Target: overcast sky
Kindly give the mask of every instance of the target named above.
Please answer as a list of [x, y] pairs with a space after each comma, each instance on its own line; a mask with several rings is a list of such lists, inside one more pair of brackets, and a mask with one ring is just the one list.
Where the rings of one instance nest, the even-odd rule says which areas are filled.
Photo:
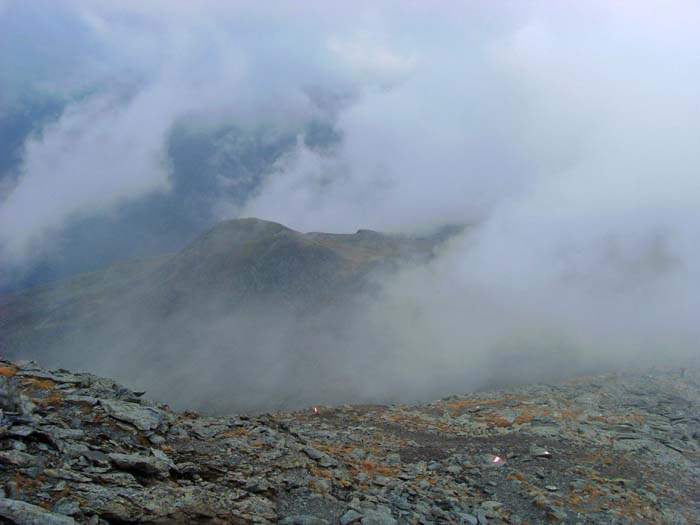
[[[18, 168], [0, 186], [0, 266], [25, 266], [57, 242], [74, 221], [101, 217], [148, 196], [171, 191], [172, 180], [166, 145], [175, 125], [209, 129], [229, 123], [248, 131], [263, 129], [298, 135], [295, 145], [273, 163], [262, 184], [242, 203], [225, 192], [210, 207], [215, 219], [258, 215], [302, 230], [353, 231], [359, 228], [419, 232], [446, 223], [479, 223], [477, 231], [455, 242], [426, 274], [405, 276], [414, 285], [387, 291], [386, 300], [395, 305], [413, 299], [426, 305], [476, 297], [500, 324], [490, 327], [490, 338], [500, 328], [549, 330], [553, 325], [580, 343], [608, 343], [600, 348], [638, 347], [661, 341], [689, 350], [697, 340], [695, 316], [700, 309], [700, 147], [700, 5], [695, 2], [610, 1], [334, 2], [269, 2], [77, 0], [1, 0], [0, 5], [0, 118], [22, 103], [27, 92], [63, 100], [62, 112], [26, 139]], [[331, 149], [310, 148], [302, 133], [307, 123], [323, 122], [340, 137]]]
[[360, 227], [401, 230], [489, 217], [508, 206], [522, 206], [533, 199], [550, 198], [552, 213], [573, 213], [575, 207], [600, 228], [600, 213], [619, 214], [626, 223], [653, 220], [661, 227], [669, 217], [629, 217], [630, 212], [652, 215], [691, 206], [697, 186], [698, 68], [697, 6], [693, 3], [671, 3], [659, 13], [650, 2], [581, 2], [574, 5], [549, 2], [359, 2], [351, 6], [338, 2], [256, 2], [4, 1], [0, 10], [2, 101], [7, 108], [29, 89], [69, 100], [59, 118], [27, 140], [16, 184], [5, 185], [0, 203], [0, 245], [5, 263], [29, 258], [74, 218], [108, 213], [126, 202], [169, 189], [166, 143], [174, 124], [185, 121], [200, 126], [228, 122], [251, 128], [262, 126], [295, 130], [312, 119], [332, 121], [343, 142], [332, 154], [309, 151], [302, 141], [276, 168], [278, 172], [244, 208], [222, 200], [215, 211], [223, 218], [245, 213], [274, 219], [302, 229], [351, 230]]

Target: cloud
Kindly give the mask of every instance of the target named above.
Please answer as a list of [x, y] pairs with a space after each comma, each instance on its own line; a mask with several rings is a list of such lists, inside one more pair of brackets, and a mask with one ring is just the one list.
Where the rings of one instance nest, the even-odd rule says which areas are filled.
[[[122, 201], [167, 187], [167, 174], [164, 157], [162, 137], [172, 123], [149, 114], [149, 108], [161, 94], [156, 91], [144, 92], [124, 106], [110, 98], [92, 98], [87, 102], [68, 110], [56, 123], [45, 130], [41, 138], [30, 140], [25, 146], [25, 159], [19, 181], [0, 208], [0, 219], [4, 256], [18, 258], [34, 249], [30, 242], [56, 233], [62, 222], [83, 214], [101, 213]], [[128, 132], [137, 128], [143, 133], [137, 137]]]
[[401, 56], [391, 52], [391, 50], [363, 35], [350, 38], [331, 38], [328, 42], [328, 48], [339, 62], [348, 69], [350, 75], [362, 82], [371, 85], [376, 83], [378, 87], [388, 89], [411, 76], [416, 66], [414, 58], [409, 56]]
[[386, 296], [372, 311], [376, 317], [396, 326], [397, 343], [408, 356], [431, 350], [432, 364], [468, 361], [478, 370], [511, 371], [497, 356], [511, 356], [509, 348], [516, 346], [519, 366], [531, 356], [528, 372], [577, 369], [693, 358], [699, 334], [692, 317], [700, 291], [700, 252], [693, 241], [700, 222], [695, 201], [700, 189], [697, 174], [700, 162], [693, 140], [700, 131], [696, 57], [700, 42], [688, 25], [669, 23], [699, 16], [697, 7], [680, 3], [660, 20], [651, 18], [645, 6], [589, 4], [570, 15], [541, 4], [511, 25], [479, 36], [471, 47], [453, 45], [417, 58], [409, 78], [391, 89], [362, 98], [339, 117], [337, 125], [344, 141], [331, 156], [308, 151], [302, 143], [244, 211], [269, 217], [305, 229], [333, 228], [346, 231], [366, 226], [397, 231], [414, 230], [452, 221], [479, 224], [443, 254], [432, 268], [409, 272], [385, 288]]
[[[32, 50], [26, 61], [40, 64], [37, 84], [68, 99], [64, 115], [27, 141], [17, 182], [0, 194], [0, 265], [27, 263], [79, 218], [97, 217], [170, 187], [167, 141], [174, 126], [207, 127], [232, 124], [244, 130], [275, 129], [298, 138], [289, 151], [269, 165], [264, 180], [244, 203], [223, 191], [211, 212], [221, 219], [255, 215], [303, 230], [350, 231], [362, 228], [422, 232], [446, 223], [475, 224], [429, 267], [408, 269], [386, 283], [382, 297], [367, 310], [379, 324], [395, 328], [383, 348], [400, 349], [417, 371], [431, 364], [447, 374], [454, 363], [472, 363], [478, 371], [496, 369], [517, 345], [534, 349], [519, 356], [547, 354], [593, 365], [653, 356], [662, 346], [678, 357], [693, 356], [700, 285], [700, 251], [697, 247], [700, 152], [696, 144], [700, 131], [700, 40], [695, 29], [700, 10], [694, 2], [674, 1], [659, 12], [654, 2], [580, 2], [575, 7], [546, 2], [469, 3], [361, 2], [349, 6], [334, 2], [128, 2], [74, 0], [60, 5], [44, 2], [29, 33], [46, 27], [51, 16], [80, 29], [81, 37], [52, 51], [52, 62], [66, 64], [62, 71], [45, 71], [41, 48]], [[313, 122], [322, 122], [339, 138], [326, 148], [308, 143], [307, 129]], [[10, 2], [4, 12], [22, 8]]]
[[[312, 9], [255, 7], [246, 3], [235, 3], [223, 8], [219, 2], [206, 2], [195, 7], [188, 3], [85, 2], [73, 1], [62, 4], [42, 3], [31, 8], [12, 3], [13, 18], [6, 21], [24, 28], [7, 38], [20, 55], [22, 34], [45, 30], [50, 35], [37, 35], [41, 44], [8, 64], [2, 76], [12, 83], [16, 60], [38, 63], [38, 71], [29, 85], [67, 100], [64, 114], [41, 133], [28, 138], [15, 187], [0, 203], [0, 254], [5, 264], [21, 264], [42, 254], [39, 248], [76, 219], [110, 213], [125, 203], [144, 198], [168, 187], [167, 142], [174, 127], [184, 121], [196, 126], [234, 125], [246, 131], [269, 126], [279, 131], [301, 130], [313, 120], [329, 120], [337, 109], [333, 97], [356, 97], [365, 85], [388, 87], [408, 75], [412, 59], [395, 53], [364, 31], [357, 39], [336, 31], [340, 24], [329, 17], [328, 8], [321, 8], [329, 23], [308, 21]], [[74, 41], [65, 35], [66, 26], [80, 36]], [[320, 104], [319, 95], [332, 103]]]

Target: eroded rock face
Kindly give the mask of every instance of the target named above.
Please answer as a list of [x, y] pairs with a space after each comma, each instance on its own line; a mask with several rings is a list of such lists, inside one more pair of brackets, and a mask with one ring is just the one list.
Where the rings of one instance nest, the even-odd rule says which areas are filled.
[[194, 413], [175, 413], [109, 380], [86, 374], [44, 370], [33, 363], [0, 362], [0, 522], [23, 524], [206, 523], [373, 524], [626, 523], [700, 523], [700, 371], [660, 371], [596, 377], [558, 385], [540, 385], [455, 397], [420, 406], [347, 406], [261, 416], [204, 417]]

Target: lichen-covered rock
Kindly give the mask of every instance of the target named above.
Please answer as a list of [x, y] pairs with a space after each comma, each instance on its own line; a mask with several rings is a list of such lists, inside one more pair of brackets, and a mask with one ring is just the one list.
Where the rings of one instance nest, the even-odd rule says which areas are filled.
[[128, 454], [112, 453], [107, 455], [117, 468], [124, 470], [146, 475], [151, 475], [161, 477], [167, 477], [168, 475], [170, 466], [168, 462], [158, 457], [151, 457], [139, 454]]
[[24, 502], [5, 498], [0, 498], [0, 516], [17, 525], [74, 525], [77, 523], [71, 517], [51, 512], [41, 507]]
[[[682, 376], [673, 370], [600, 377], [556, 385], [536, 385], [458, 396], [419, 406], [345, 406], [314, 411], [257, 416], [206, 417], [193, 413], [180, 414], [147, 401], [110, 380], [84, 374], [44, 371], [37, 364], [0, 363], [0, 394], [7, 409], [0, 416], [0, 517], [9, 523], [46, 524], [228, 524], [261, 523], [369, 525], [567, 523], [655, 523], [690, 524], [700, 522], [696, 499], [700, 462], [700, 372], [688, 369]], [[36, 408], [28, 412], [20, 408], [27, 402]]]

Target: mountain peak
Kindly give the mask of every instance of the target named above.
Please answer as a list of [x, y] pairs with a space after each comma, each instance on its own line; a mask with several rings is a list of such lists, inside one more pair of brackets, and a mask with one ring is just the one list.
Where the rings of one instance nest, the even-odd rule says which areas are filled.
[[251, 217], [249, 218], [232, 219], [220, 223], [206, 233], [199, 237], [195, 242], [202, 240], [209, 240], [216, 238], [234, 244], [238, 242], [246, 242], [276, 235], [282, 233], [299, 233], [279, 223]]

